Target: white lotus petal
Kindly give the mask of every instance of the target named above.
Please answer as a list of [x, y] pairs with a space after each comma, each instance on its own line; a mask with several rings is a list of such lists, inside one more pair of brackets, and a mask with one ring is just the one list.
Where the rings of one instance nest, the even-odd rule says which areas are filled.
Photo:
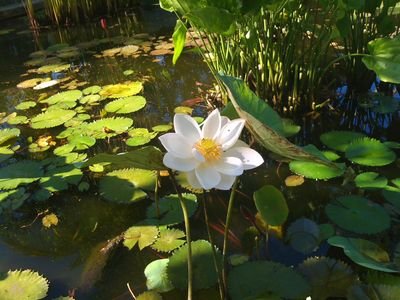
[[216, 108], [206, 119], [204, 122], [202, 129], [202, 138], [214, 139], [219, 135], [221, 128], [221, 117], [219, 112]]
[[192, 152], [192, 148], [191, 146], [182, 135], [175, 133], [168, 133], [159, 137], [159, 139], [166, 150], [172, 154], [177, 157], [184, 158], [191, 158], [193, 157]]
[[223, 175], [222, 173], [220, 182], [215, 187], [216, 189], [223, 190], [230, 190], [235, 180], [236, 176]]
[[203, 188], [207, 190], [213, 188], [220, 182], [221, 176], [215, 169], [207, 164], [200, 164], [195, 170], [197, 178], [199, 182], [202, 187]]
[[195, 148], [192, 149], [192, 154], [195, 159], [202, 163], [206, 161], [205, 157]]
[[188, 172], [193, 170], [197, 167], [198, 162], [192, 158], [188, 159], [185, 159], [177, 157], [168, 152], [164, 155], [163, 160], [164, 165], [171, 169], [184, 172]]
[[188, 182], [193, 188], [198, 189], [202, 189], [202, 187], [200, 183], [197, 178], [195, 171], [193, 171], [185, 173]]
[[187, 141], [188, 144], [192, 145], [198, 141], [201, 137], [201, 131], [199, 126], [195, 120], [191, 117], [185, 114], [176, 114], [174, 117], [174, 126], [175, 132], [183, 136], [184, 136]]
[[231, 121], [224, 126], [221, 130], [220, 134], [217, 140], [218, 143], [221, 144], [223, 150], [226, 150], [233, 146], [238, 140], [245, 123], [245, 120], [241, 119], [237, 119], [232, 121]]
[[221, 116], [221, 128], [223, 128], [226, 124], [230, 122], [230, 119], [229, 118], [225, 116]]
[[243, 172], [243, 164], [240, 158], [234, 157], [222, 157], [214, 166], [217, 171], [225, 175], [236, 176], [240, 176]]
[[250, 146], [248, 144], [241, 140], [237, 140], [237, 141], [232, 147], [232, 148], [239, 147], [244, 147], [249, 148]]
[[43, 82], [39, 84], [32, 88], [35, 90], [39, 90], [54, 86], [54, 85], [59, 84], [59, 81], [57, 80], [52, 80], [44, 82]]
[[261, 165], [264, 161], [264, 160], [260, 154], [256, 151], [250, 148], [246, 147], [235, 147], [228, 150], [224, 153], [224, 156], [233, 156], [241, 159], [241, 160], [243, 164], [243, 169], [246, 170], [252, 169], [257, 167]]

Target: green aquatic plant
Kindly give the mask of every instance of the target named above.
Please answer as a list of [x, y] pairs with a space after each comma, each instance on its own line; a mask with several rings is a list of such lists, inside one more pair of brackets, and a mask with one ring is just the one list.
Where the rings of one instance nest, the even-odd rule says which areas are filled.
[[0, 145], [2, 145], [9, 141], [14, 139], [18, 137], [19, 136], [21, 132], [20, 129], [16, 128], [3, 128], [5, 129], [0, 129]]
[[153, 249], [160, 252], [170, 252], [182, 246], [185, 242], [186, 241], [181, 239], [181, 238], [185, 238], [185, 233], [178, 229], [174, 229], [167, 228], [163, 229], [160, 229], [160, 235], [151, 247]]
[[81, 125], [80, 131], [88, 135], [97, 139], [103, 139], [113, 137], [122, 133], [126, 133], [133, 123], [133, 120], [129, 118], [120, 117], [112, 118], [103, 118], [99, 120], [90, 123], [86, 123]]
[[128, 146], [139, 146], [144, 145], [148, 143], [157, 136], [157, 132], [151, 132], [146, 128], [134, 128], [127, 133], [131, 137], [125, 141]]
[[56, 94], [48, 98], [46, 98], [42, 100], [40, 100], [41, 103], [45, 103], [49, 105], [52, 105], [64, 102], [75, 102], [82, 97], [82, 92], [79, 90], [73, 90], [71, 91], [67, 91], [59, 93]]
[[144, 274], [146, 278], [146, 285], [148, 290], [153, 290], [161, 293], [170, 291], [174, 289], [174, 287], [168, 277], [167, 270], [169, 259], [165, 258], [166, 259], [158, 259], [153, 261], [147, 265], [144, 271]]
[[137, 243], [140, 251], [141, 250], [153, 244], [157, 239], [159, 235], [159, 231], [157, 227], [153, 226], [144, 225], [142, 226], [133, 226], [128, 229], [124, 232], [124, 239], [123, 243], [127, 248], [131, 250]]
[[289, 214], [289, 210], [287, 205], [286, 200], [283, 195], [278, 189], [271, 185], [265, 185], [260, 189], [254, 192], [253, 196], [256, 207], [264, 221], [269, 225], [274, 226], [278, 226], [283, 224], [286, 220]]
[[289, 225], [287, 229], [285, 239], [288, 241], [292, 248], [301, 253], [305, 254], [309, 254], [317, 249], [321, 241], [321, 230], [319, 226], [313, 221], [309, 219], [305, 218], [299, 218]]
[[61, 125], [73, 118], [76, 114], [76, 112], [72, 110], [62, 109], [55, 109], [53, 110], [49, 110], [36, 116], [31, 119], [30, 123], [32, 128], [35, 129], [40, 129], [56, 127]]
[[106, 104], [104, 109], [109, 113], [124, 114], [132, 113], [140, 110], [145, 107], [146, 103], [146, 99], [144, 97], [140, 96], [131, 96], [129, 97], [121, 98], [117, 100], [115, 100]]
[[374, 172], [365, 172], [357, 175], [354, 180], [357, 187], [362, 188], [383, 188], [387, 186], [388, 181], [386, 177], [382, 176], [378, 173]]
[[132, 83], [125, 84], [121, 84], [107, 85], [101, 88], [103, 89], [98, 93], [103, 97], [106, 98], [120, 98], [129, 97], [138, 94], [143, 88], [143, 84], [140, 82], [130, 82]]
[[14, 189], [21, 185], [28, 184], [38, 180], [43, 176], [43, 170], [40, 162], [31, 160], [22, 160], [15, 163], [6, 166], [1, 168], [0, 183], [0, 190], [9, 190]]
[[361, 138], [365, 137], [365, 134], [359, 132], [349, 131], [331, 131], [321, 134], [320, 139], [322, 143], [331, 149], [336, 151], [345, 152], [347, 147], [355, 140]]

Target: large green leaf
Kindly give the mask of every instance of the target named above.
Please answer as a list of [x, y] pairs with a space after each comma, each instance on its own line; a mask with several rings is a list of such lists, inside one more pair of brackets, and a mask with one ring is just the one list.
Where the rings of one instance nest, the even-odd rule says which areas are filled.
[[255, 192], [253, 196], [257, 209], [266, 223], [273, 226], [278, 226], [283, 224], [286, 220], [289, 214], [289, 210], [285, 199], [282, 193], [278, 189], [271, 185], [265, 185], [260, 189]]
[[142, 226], [133, 226], [128, 229], [124, 232], [124, 239], [123, 243], [127, 248], [131, 250], [137, 243], [140, 250], [153, 244], [156, 240], [158, 236], [159, 232], [158, 228], [155, 226], [148, 226], [144, 225]]
[[146, 277], [146, 285], [148, 290], [152, 290], [163, 293], [163, 292], [167, 292], [174, 289], [174, 288], [168, 277], [167, 272], [167, 268], [169, 261], [168, 257], [165, 259], [161, 259], [155, 260], [148, 264], [145, 269], [144, 273]]
[[80, 90], [70, 90], [72, 91], [67, 91], [59, 93], [56, 94], [48, 98], [41, 100], [40, 102], [49, 104], [50, 105], [51, 105], [64, 102], [75, 102], [80, 98], [81, 98], [83, 94], [82, 93]]
[[6, 142], [19, 136], [20, 134], [20, 130], [17, 128], [6, 128], [4, 129], [0, 129], [0, 145], [4, 144]]
[[57, 109], [55, 110], [50, 110], [40, 114], [31, 119], [31, 127], [35, 129], [39, 129], [56, 127], [63, 124], [74, 117], [76, 114], [76, 112], [72, 110]]
[[266, 293], [271, 292], [285, 299], [305, 299], [309, 294], [309, 285], [303, 277], [293, 269], [277, 263], [268, 261], [254, 261], [245, 263], [236, 267], [229, 273], [228, 282], [228, 289], [232, 300], [255, 299], [265, 299], [260, 297]]
[[21, 271], [17, 270], [18, 271], [10, 271], [2, 277], [1, 275], [0, 286], [0, 299], [5, 300], [13, 300], [20, 299], [33, 300], [42, 299], [46, 297], [49, 287], [47, 279], [43, 277], [36, 272], [29, 270], [25, 270]]
[[366, 56], [362, 59], [364, 63], [367, 67], [375, 72], [379, 76], [382, 81], [400, 84], [400, 38], [388, 38], [379, 38], [369, 42], [368, 47], [370, 54]]
[[325, 207], [325, 212], [332, 221], [342, 228], [346, 230], [362, 234], [374, 234], [382, 231], [390, 227], [390, 217], [383, 207], [368, 200], [360, 196], [344, 196], [338, 198], [334, 201]]
[[351, 144], [351, 142], [359, 138], [361, 138], [365, 137], [365, 134], [357, 132], [349, 131], [332, 131], [324, 133], [323, 133], [320, 137], [321, 142], [331, 149], [343, 152], [345, 152], [347, 147]]
[[108, 112], [120, 114], [125, 114], [135, 112], [143, 108], [146, 104], [146, 100], [144, 97], [140, 96], [131, 96], [129, 97], [121, 98], [113, 101], [109, 103], [105, 106], [105, 110]]
[[83, 166], [86, 167], [95, 164], [111, 164], [114, 169], [127, 167], [130, 168], [138, 168], [152, 170], [165, 170], [165, 166], [163, 164], [163, 155], [161, 151], [157, 148], [152, 146], [148, 146], [130, 152], [118, 154], [109, 154], [105, 153], [99, 154], [89, 159]]
[[104, 118], [87, 124], [83, 124], [81, 127], [83, 133], [87, 135], [91, 136], [97, 139], [103, 139], [115, 136], [123, 133], [127, 131], [133, 124], [133, 120], [129, 118], [118, 117], [116, 118]]
[[176, 24], [172, 38], [173, 38], [174, 49], [173, 60], [173, 64], [175, 64], [180, 56], [183, 50], [186, 41], [186, 37], [187, 29], [185, 25], [182, 21], [178, 19], [176, 23]]
[[384, 272], [398, 273], [399, 271], [394, 264], [390, 262], [389, 256], [387, 252], [375, 243], [369, 241], [364, 239], [350, 238], [338, 236], [335, 236], [328, 239], [328, 243], [333, 246], [339, 247], [343, 248], [345, 254], [355, 263], [364, 267]]
[[14, 164], [9, 165], [0, 169], [0, 190], [5, 190], [14, 189], [22, 184], [26, 184], [31, 183], [39, 179], [43, 175], [43, 171], [39, 162], [35, 161], [24, 160], [18, 162]]
[[278, 132], [282, 129], [282, 121], [279, 116], [250, 90], [242, 80], [232, 77], [223, 75], [219, 75], [219, 79], [224, 83], [228, 91], [229, 96], [236, 110], [240, 117], [246, 120], [246, 126], [260, 144], [270, 151], [277, 154], [290, 159], [297, 160], [311, 161], [337, 168], [337, 166], [327, 160], [322, 159], [306, 151], [290, 142]]
[[224, 34], [230, 34], [234, 32], [235, 19], [235, 15], [224, 9], [216, 7], [211, 6], [207, 6], [192, 10], [185, 15], [191, 22], [194, 26], [209, 33]]
[[381, 177], [379, 173], [373, 172], [366, 172], [358, 174], [354, 180], [357, 187], [362, 188], [383, 188], [387, 185], [388, 181], [386, 177], [382, 176]]

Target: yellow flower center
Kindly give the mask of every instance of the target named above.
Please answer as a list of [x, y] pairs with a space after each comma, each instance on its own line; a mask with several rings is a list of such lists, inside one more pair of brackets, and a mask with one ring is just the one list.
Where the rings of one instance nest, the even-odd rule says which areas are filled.
[[213, 140], [204, 138], [195, 144], [195, 148], [206, 160], [207, 161], [215, 161], [220, 159], [222, 154], [222, 150], [221, 145], [217, 144]]

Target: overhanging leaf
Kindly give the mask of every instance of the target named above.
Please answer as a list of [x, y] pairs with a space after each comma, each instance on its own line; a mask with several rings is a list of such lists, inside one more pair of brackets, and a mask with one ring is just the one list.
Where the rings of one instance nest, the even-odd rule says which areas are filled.
[[174, 46], [173, 63], [175, 65], [183, 50], [186, 40], [186, 36], [187, 30], [185, 25], [182, 21], [178, 19], [175, 26], [174, 32], [172, 37], [173, 39]]

